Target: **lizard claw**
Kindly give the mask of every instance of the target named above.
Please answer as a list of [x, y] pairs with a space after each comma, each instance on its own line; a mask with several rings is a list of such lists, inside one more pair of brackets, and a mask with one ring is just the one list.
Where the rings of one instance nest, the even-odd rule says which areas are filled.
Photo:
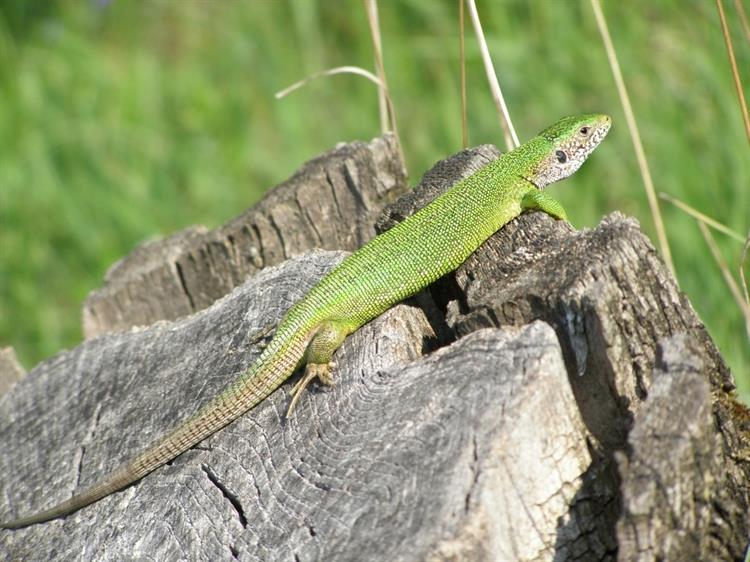
[[333, 386], [334, 382], [332, 371], [336, 364], [332, 361], [325, 365], [321, 366], [322, 368], [318, 370], [317, 376], [321, 383], [327, 386]]

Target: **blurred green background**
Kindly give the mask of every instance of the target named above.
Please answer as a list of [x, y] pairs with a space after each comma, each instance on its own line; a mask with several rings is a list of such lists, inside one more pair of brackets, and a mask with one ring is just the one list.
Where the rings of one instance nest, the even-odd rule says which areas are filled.
[[[272, 94], [308, 74], [341, 64], [374, 68], [366, 17], [360, 1], [189, 1], [146, 2], [104, 1], [35, 2], [4, 0], [0, 6], [0, 345], [13, 345], [26, 367], [80, 341], [80, 304], [88, 292], [100, 285], [105, 269], [140, 242], [198, 222], [213, 227], [240, 213], [309, 158], [341, 142], [379, 135], [376, 93], [370, 82], [350, 75], [321, 79], [277, 102]], [[603, 2], [640, 127], [657, 190], [672, 194], [744, 235], [750, 225], [750, 152], [745, 138], [714, 3], [704, 0]], [[565, 114], [592, 111], [610, 112], [616, 124], [608, 139], [576, 177], [554, 189], [577, 227], [592, 226], [614, 209], [636, 217], [654, 241], [652, 223], [631, 143], [589, 3], [557, 0], [477, 1], [507, 103], [522, 141]], [[386, 67], [412, 183], [437, 160], [461, 149], [457, 4], [453, 1], [402, 0], [379, 3]], [[680, 282], [738, 378], [745, 401], [750, 397], [750, 348], [741, 317], [693, 220], [668, 204], [662, 206]], [[502, 145], [502, 137], [473, 35], [467, 27], [470, 145], [488, 142]], [[750, 52], [731, 2], [725, 2], [745, 83], [750, 85]], [[741, 245], [717, 234], [723, 254], [736, 274]]]

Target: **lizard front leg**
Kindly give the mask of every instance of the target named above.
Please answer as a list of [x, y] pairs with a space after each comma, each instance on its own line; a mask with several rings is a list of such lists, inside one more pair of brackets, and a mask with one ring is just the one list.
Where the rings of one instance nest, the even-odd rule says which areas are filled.
[[292, 398], [287, 413], [287, 418], [291, 414], [302, 393], [312, 380], [317, 377], [323, 384], [332, 385], [334, 381], [331, 371], [335, 365], [332, 360], [333, 354], [343, 342], [350, 331], [345, 325], [328, 321], [320, 324], [306, 350], [303, 360], [306, 364], [304, 376], [292, 387]]
[[567, 215], [562, 205], [548, 193], [535, 188], [529, 191], [523, 198], [521, 204], [524, 209], [530, 209], [539, 210], [544, 212], [559, 220], [563, 220], [567, 221]]

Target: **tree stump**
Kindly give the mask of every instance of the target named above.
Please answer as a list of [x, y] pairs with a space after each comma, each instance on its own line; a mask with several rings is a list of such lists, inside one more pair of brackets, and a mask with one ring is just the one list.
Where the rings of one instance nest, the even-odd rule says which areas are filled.
[[[247, 560], [742, 560], [750, 531], [750, 414], [735, 398], [732, 377], [708, 334], [636, 222], [615, 212], [594, 229], [577, 231], [540, 213], [522, 215], [486, 242], [458, 271], [357, 331], [336, 354], [336, 386], [306, 392], [291, 419], [284, 419], [292, 380], [247, 414], [139, 482], [65, 518], [15, 531], [0, 531], [0, 550], [14, 560], [80, 559]], [[239, 262], [223, 244], [227, 265], [199, 267], [187, 292], [166, 273], [209, 250], [135, 251], [120, 282], [132, 291], [127, 299], [193, 295], [193, 304], [171, 308], [182, 318], [92, 339], [37, 366], [1, 400], [0, 511], [4, 519], [47, 507], [99, 478], [208, 402], [260, 353], [253, 335], [272, 323], [345, 255], [341, 252], [315, 251], [284, 260], [309, 248], [359, 245], [342, 243], [339, 215], [323, 231], [289, 222], [284, 239], [295, 240], [297, 250], [284, 250], [242, 284]], [[377, 228], [387, 228], [499, 154], [485, 145], [439, 162], [416, 189], [382, 212]], [[348, 187], [381, 184], [381, 176], [395, 178], [401, 160], [377, 160]], [[125, 297], [109, 287], [95, 297], [100, 311]], [[184, 248], [209, 247], [200, 233], [188, 233]], [[286, 207], [268, 204], [263, 213], [286, 218]]]

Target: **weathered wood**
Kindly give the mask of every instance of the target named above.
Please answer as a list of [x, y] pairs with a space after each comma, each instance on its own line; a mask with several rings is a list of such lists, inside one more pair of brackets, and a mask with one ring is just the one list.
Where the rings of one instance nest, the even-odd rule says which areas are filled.
[[25, 376], [26, 372], [20, 364], [17, 359], [14, 349], [10, 347], [0, 348], [0, 397], [10, 390], [15, 383]]
[[[84, 541], [91, 557], [116, 560], [148, 553], [152, 558], [231, 559], [286, 560], [296, 553], [300, 559], [419, 559], [461, 552], [483, 552], [492, 560], [500, 553], [528, 556], [554, 549], [556, 519], [566, 511], [565, 493], [572, 493], [590, 459], [581, 443], [582, 458], [566, 456], [572, 434], [584, 439], [583, 425], [564, 377], [562, 358], [553, 332], [541, 323], [521, 330], [483, 332], [406, 367], [402, 364], [428, 350], [435, 336], [419, 310], [400, 305], [349, 339], [337, 357], [342, 375], [334, 391], [308, 394], [290, 423], [281, 422], [289, 385], [251, 413], [143, 482], [60, 521], [6, 534], [4, 544], [14, 558], [44, 559], [54, 553], [62, 559], [76, 556]], [[338, 259], [338, 255], [316, 254], [267, 270], [206, 311], [174, 323], [161, 323], [149, 329], [97, 338], [34, 369], [26, 386], [37, 402], [26, 402], [21, 394], [0, 404], [2, 418], [14, 422], [0, 431], [0, 438], [15, 455], [1, 457], [2, 495], [23, 511], [65, 498], [75, 486], [88, 483], [177, 422], [175, 412], [184, 418], [220, 388], [228, 376], [251, 361], [255, 350], [242, 349], [245, 335], [274, 320]], [[521, 509], [527, 498], [538, 507], [526, 517], [509, 521], [503, 514]], [[409, 529], [410, 544], [394, 543], [390, 538]], [[547, 529], [545, 537], [529, 531], [537, 527]]]
[[[614, 213], [593, 230], [575, 231], [540, 214], [526, 216], [495, 236], [463, 265], [455, 277], [465, 299], [453, 307], [447, 318], [461, 335], [486, 326], [516, 325], [542, 319], [554, 326], [563, 350], [579, 408], [601, 457], [602, 470], [609, 466], [614, 452], [633, 448], [631, 429], [643, 402], [648, 399], [653, 380], [659, 342], [675, 336], [690, 337], [701, 363], [700, 373], [712, 392], [713, 431], [705, 439], [722, 441], [722, 463], [730, 478], [725, 482], [732, 490], [725, 502], [713, 504], [709, 518], [722, 518], [727, 510], [744, 514], [731, 520], [735, 535], [723, 535], [724, 545], [713, 552], [726, 551], [739, 559], [750, 528], [750, 488], [750, 474], [748, 425], [718, 423], [747, 409], [734, 396], [734, 381], [705, 328], [635, 221]], [[690, 501], [677, 503], [683, 510], [654, 513], [669, 506], [652, 505], [652, 517], [675, 518], [689, 517]], [[672, 473], [652, 475], [670, 489], [669, 494], [686, 494]], [[671, 398], [684, 409], [692, 408], [691, 398], [678, 391]], [[724, 493], [718, 480], [704, 490], [708, 496], [717, 498]], [[626, 492], [616, 487], [611, 490], [611, 499], [628, 500]], [[617, 510], [619, 504], [606, 496], [601, 499]], [[695, 526], [694, 534], [710, 532], [708, 527]], [[641, 560], [659, 559], [642, 556]]]
[[[310, 392], [304, 396], [293, 419], [282, 421], [289, 397], [289, 384], [252, 412], [128, 490], [109, 497], [65, 519], [15, 532], [0, 532], [0, 542], [11, 559], [36, 560], [77, 558], [123, 560], [147, 555], [153, 559], [232, 559], [231, 550], [250, 551], [255, 541], [287, 560], [294, 544], [285, 542], [316, 525], [314, 510], [301, 517], [283, 503], [293, 497], [304, 514], [335, 472], [341, 457], [329, 458], [328, 440], [342, 437], [349, 440], [345, 425], [330, 426], [328, 419], [336, 412], [345, 418], [356, 417], [360, 403], [347, 405], [354, 385], [358, 394], [372, 382], [371, 374], [419, 356], [435, 337], [420, 310], [401, 305], [349, 340], [338, 357], [347, 375], [331, 393]], [[38, 366], [0, 404], [0, 440], [4, 445], [0, 461], [1, 514], [26, 512], [64, 499], [76, 488], [90, 483], [202, 406], [257, 356], [258, 348], [247, 348], [247, 336], [274, 321], [343, 256], [339, 253], [317, 252], [266, 270], [206, 310], [173, 323], [162, 322], [144, 330], [108, 335], [93, 339]], [[371, 491], [382, 488], [373, 474]], [[339, 514], [321, 527], [336, 525]]]
[[[116, 560], [147, 555], [154, 559], [333, 560], [401, 560], [458, 558], [531, 560], [552, 555], [559, 539], [558, 520], [564, 516], [590, 462], [585, 429], [566, 379], [562, 356], [553, 331], [540, 322], [520, 329], [482, 331], [422, 359], [408, 363], [430, 349], [435, 336], [420, 310], [402, 304], [352, 336], [337, 355], [340, 377], [333, 391], [307, 393], [291, 421], [282, 420], [290, 384], [250, 413], [140, 483], [61, 520], [1, 535], [7, 553], [21, 559], [74, 558], [84, 551], [89, 558]], [[266, 270], [205, 311], [173, 323], [160, 323], [146, 330], [99, 337], [36, 368], [13, 399], [0, 402], [0, 418], [13, 421], [0, 430], [0, 439], [13, 454], [0, 456], [2, 513], [25, 511], [65, 498], [75, 487], [87, 484], [192, 412], [256, 355], [257, 350], [243, 348], [246, 335], [274, 320], [341, 256], [319, 252]]]
[[618, 459], [622, 476], [622, 514], [617, 525], [620, 560], [633, 561], [668, 560], [740, 560], [747, 545], [747, 533], [739, 532], [747, 527], [747, 511], [736, 500], [737, 491], [730, 481], [736, 475], [727, 470], [712, 413], [711, 385], [705, 376], [704, 352], [702, 344], [693, 337], [682, 334], [660, 341], [653, 380], [646, 399], [637, 413], [628, 440], [630, 447], [628, 456], [620, 452]]
[[103, 287], [92, 292], [83, 305], [83, 331], [86, 338], [168, 319], [175, 319], [203, 309], [264, 267], [276, 264], [315, 248], [352, 251], [374, 236], [373, 223], [383, 206], [407, 190], [405, 168], [393, 136], [385, 135], [368, 143], [358, 142], [343, 144], [307, 163], [290, 178], [272, 190], [256, 205], [228, 223], [214, 230], [193, 226], [162, 240], [147, 242], [115, 264], [108, 272]]
[[[408, 304], [398, 306], [349, 338], [336, 356], [338, 383], [332, 390], [306, 392], [292, 420], [283, 421], [290, 384], [286, 384], [259, 407], [139, 483], [65, 519], [15, 532], [0, 532], [0, 542], [15, 558], [84, 557], [107, 560], [127, 558], [239, 560], [644, 560], [740, 559], [750, 531], [748, 517], [750, 454], [750, 414], [734, 397], [732, 377], [698, 318], [635, 221], [614, 213], [593, 230], [577, 230], [540, 214], [528, 214], [511, 223], [479, 249], [457, 272]], [[195, 411], [258, 354], [247, 337], [277, 318], [342, 255], [318, 252], [266, 269], [202, 312], [146, 329], [96, 338], [37, 367], [0, 402], [0, 471], [0, 513], [24, 513], [68, 496]], [[499, 153], [486, 145], [438, 163], [416, 190], [386, 210], [378, 228], [387, 228]]]

